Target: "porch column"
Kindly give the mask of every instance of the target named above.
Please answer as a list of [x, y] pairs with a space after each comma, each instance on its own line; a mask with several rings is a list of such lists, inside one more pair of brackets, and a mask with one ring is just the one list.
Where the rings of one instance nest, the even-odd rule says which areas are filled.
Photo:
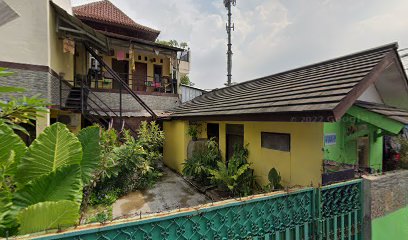
[[36, 120], [36, 137], [37, 137], [43, 132], [46, 127], [50, 126], [50, 109], [47, 109], [46, 112], [39, 112], [38, 115], [39, 115]]

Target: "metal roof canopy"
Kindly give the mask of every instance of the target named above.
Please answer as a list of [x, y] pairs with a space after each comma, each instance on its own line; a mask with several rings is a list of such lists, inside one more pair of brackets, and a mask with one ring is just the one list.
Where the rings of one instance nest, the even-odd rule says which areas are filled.
[[80, 41], [84, 41], [93, 46], [99, 50], [105, 53], [109, 53], [110, 48], [108, 38], [87, 25], [77, 18], [69, 14], [63, 9], [54, 3], [50, 2], [51, 5], [55, 11], [56, 15], [56, 31], [59, 32], [61, 31], [67, 33], [68, 36]]

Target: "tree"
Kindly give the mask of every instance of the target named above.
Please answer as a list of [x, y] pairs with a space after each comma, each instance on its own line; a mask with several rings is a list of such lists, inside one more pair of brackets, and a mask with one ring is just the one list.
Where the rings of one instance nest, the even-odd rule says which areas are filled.
[[180, 80], [181, 84], [189, 86], [193, 86], [196, 85], [192, 82], [190, 80], [188, 75], [183, 75], [185, 76], [182, 76]]
[[188, 43], [186, 42], [180, 42], [180, 43], [176, 40], [167, 40], [169, 41], [163, 40], [156, 40], [156, 43], [168, 46], [174, 47], [178, 47], [183, 49], [186, 50], [188, 49]]

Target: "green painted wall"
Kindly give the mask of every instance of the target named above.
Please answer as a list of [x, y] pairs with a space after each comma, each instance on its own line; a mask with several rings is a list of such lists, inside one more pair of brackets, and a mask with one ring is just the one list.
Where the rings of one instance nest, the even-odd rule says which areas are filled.
[[372, 222], [372, 240], [397, 240], [408, 239], [408, 207], [406, 207], [397, 211], [380, 218], [374, 219]]
[[346, 134], [347, 124], [343, 121], [340, 121], [332, 123], [324, 123], [324, 134], [336, 134], [336, 144], [332, 145], [324, 146], [324, 159], [333, 161], [341, 163], [355, 164], [357, 160], [357, 156], [356, 141], [350, 141], [346, 142], [345, 138]]
[[[369, 136], [370, 146], [369, 154], [370, 168], [378, 170], [382, 170], [383, 144], [383, 137], [378, 137], [377, 132], [380, 132], [379, 128], [360, 119], [346, 114], [342, 119], [337, 122], [324, 124], [324, 134], [336, 134], [336, 144], [332, 145], [324, 146], [324, 159], [341, 163], [353, 164], [357, 164], [358, 159], [357, 142], [358, 137], [365, 136]], [[349, 129], [354, 129], [352, 134]]]

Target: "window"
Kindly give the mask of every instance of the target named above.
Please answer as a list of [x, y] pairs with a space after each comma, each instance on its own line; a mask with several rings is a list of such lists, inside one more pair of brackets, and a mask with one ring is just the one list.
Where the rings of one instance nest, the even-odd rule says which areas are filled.
[[217, 143], [219, 143], [219, 124], [213, 123], [208, 123], [207, 126], [207, 135], [208, 139], [214, 138]]
[[290, 134], [274, 133], [262, 132], [261, 135], [261, 147], [276, 150], [290, 152]]

